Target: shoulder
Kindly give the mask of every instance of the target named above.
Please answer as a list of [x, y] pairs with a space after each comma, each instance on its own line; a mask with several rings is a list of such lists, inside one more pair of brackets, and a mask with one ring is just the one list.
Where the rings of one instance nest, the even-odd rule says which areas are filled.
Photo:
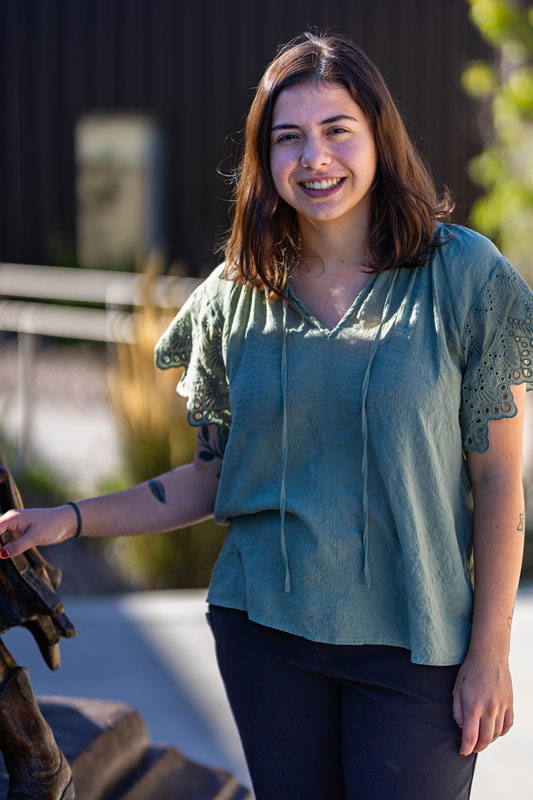
[[225, 277], [225, 263], [218, 265], [198, 286], [196, 280], [194, 288], [161, 336], [156, 346], [156, 364], [162, 367], [183, 365], [187, 354], [191, 353], [194, 347], [210, 347], [210, 342], [215, 342], [218, 348], [227, 320], [231, 319], [240, 296], [245, 289], [230, 278]]
[[238, 302], [244, 287], [226, 276], [224, 262], [213, 269], [209, 275], [200, 283], [195, 281], [194, 289], [188, 295], [175, 317], [174, 323], [204, 326], [210, 322], [216, 324], [217, 328], [224, 327], [225, 322], [231, 317], [234, 309]]
[[225, 277], [225, 264], [223, 263], [215, 267], [207, 277], [200, 283], [187, 300], [187, 304], [191, 304], [195, 306], [207, 305], [223, 310], [230, 297], [237, 287], [234, 281]]
[[435, 279], [444, 284], [444, 292], [448, 296], [459, 329], [479, 295], [498, 269], [504, 264], [505, 260], [497, 247], [490, 239], [475, 231], [463, 226], [451, 224], [440, 224], [436, 236], [446, 242], [436, 250], [433, 266]]
[[463, 288], [470, 285], [481, 288], [502, 256], [495, 244], [482, 234], [463, 226], [451, 224], [440, 224], [437, 233], [438, 238], [446, 241], [437, 251], [443, 268], [450, 279], [461, 284]]

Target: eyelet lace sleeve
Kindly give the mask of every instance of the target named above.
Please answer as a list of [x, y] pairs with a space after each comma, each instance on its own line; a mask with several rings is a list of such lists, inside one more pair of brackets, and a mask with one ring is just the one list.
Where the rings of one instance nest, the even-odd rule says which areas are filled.
[[229, 430], [231, 419], [229, 404], [229, 394], [222, 348], [222, 337], [223, 321], [205, 295], [204, 287], [202, 284], [189, 298], [156, 345], [155, 354], [155, 363], [159, 368], [186, 367], [177, 385], [177, 392], [181, 395], [187, 397], [188, 421], [191, 426], [200, 426], [214, 424], [218, 425], [220, 449], [224, 450]]
[[515, 416], [517, 412], [512, 393], [512, 385], [526, 382], [528, 391], [533, 389], [533, 292], [521, 275], [502, 256], [470, 310], [462, 331], [462, 348], [466, 366], [463, 374], [460, 422], [464, 450], [483, 452], [489, 448], [488, 429], [489, 421]]

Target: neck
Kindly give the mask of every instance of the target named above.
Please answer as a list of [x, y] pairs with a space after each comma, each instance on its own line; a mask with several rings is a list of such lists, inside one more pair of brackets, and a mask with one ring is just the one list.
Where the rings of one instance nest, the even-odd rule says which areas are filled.
[[348, 226], [343, 220], [322, 221], [318, 223], [305, 218], [299, 218], [299, 224], [302, 246], [302, 266], [315, 261], [317, 256], [322, 263], [325, 271], [330, 271], [364, 265], [367, 261], [369, 256], [367, 243], [368, 231], [367, 218], [350, 219]]

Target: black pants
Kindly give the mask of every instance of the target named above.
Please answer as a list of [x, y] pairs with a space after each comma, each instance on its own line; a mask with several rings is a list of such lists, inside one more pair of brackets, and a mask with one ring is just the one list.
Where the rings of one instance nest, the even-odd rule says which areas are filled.
[[413, 664], [407, 649], [382, 645], [353, 646], [321, 644], [248, 621], [246, 612], [210, 605], [207, 616], [215, 638], [218, 664], [241, 739], [257, 800], [468, 800], [477, 756], [460, 757], [460, 733], [452, 715], [452, 691], [458, 666], [439, 667]]

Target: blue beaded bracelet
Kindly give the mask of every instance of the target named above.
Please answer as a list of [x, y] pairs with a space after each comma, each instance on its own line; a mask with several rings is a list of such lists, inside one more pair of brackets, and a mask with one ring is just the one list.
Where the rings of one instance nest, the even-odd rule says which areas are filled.
[[74, 501], [69, 501], [65, 504], [72, 506], [76, 514], [77, 520], [77, 528], [73, 538], [76, 538], [80, 536], [82, 531], [82, 525], [81, 514], [78, 506]]

